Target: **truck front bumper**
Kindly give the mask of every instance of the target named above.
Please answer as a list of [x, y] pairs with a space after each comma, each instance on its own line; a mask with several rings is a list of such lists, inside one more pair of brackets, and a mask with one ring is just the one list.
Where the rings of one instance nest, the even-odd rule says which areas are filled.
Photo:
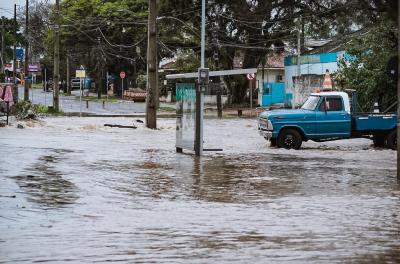
[[272, 137], [272, 131], [264, 130], [260, 129], [259, 131], [260, 135], [262, 135], [265, 139], [270, 140]]

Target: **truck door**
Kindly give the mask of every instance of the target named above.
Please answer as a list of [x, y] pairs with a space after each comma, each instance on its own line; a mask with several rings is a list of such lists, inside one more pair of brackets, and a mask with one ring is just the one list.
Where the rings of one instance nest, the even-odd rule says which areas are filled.
[[321, 102], [319, 107], [316, 113], [316, 128], [317, 134], [324, 138], [329, 137], [341, 137], [346, 138], [350, 137], [351, 131], [351, 118], [350, 113], [346, 112], [344, 108], [343, 98], [340, 96], [326, 96]]

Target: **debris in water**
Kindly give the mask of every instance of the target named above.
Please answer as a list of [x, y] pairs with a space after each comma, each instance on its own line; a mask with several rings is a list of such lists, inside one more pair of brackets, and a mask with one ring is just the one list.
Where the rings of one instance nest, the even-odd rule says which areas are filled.
[[103, 125], [107, 127], [111, 127], [126, 128], [131, 128], [136, 129], [137, 127], [133, 125], [131, 126], [123, 125], [109, 124], [105, 124]]

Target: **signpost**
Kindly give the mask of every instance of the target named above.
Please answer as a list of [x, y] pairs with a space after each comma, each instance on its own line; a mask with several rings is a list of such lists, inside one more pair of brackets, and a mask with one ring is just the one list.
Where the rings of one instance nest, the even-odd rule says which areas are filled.
[[82, 115], [82, 78], [85, 78], [86, 77], [86, 73], [83, 66], [81, 64], [80, 70], [76, 70], [76, 77], [79, 78], [80, 78], [80, 118]]
[[123, 87], [124, 83], [124, 79], [126, 76], [125, 72], [123, 71], [120, 72], [121, 84], [122, 82], [121, 89], [122, 87], [121, 92], [121, 97], [123, 100], [124, 85]]
[[[249, 89], [250, 105], [250, 111], [252, 111], [252, 100], [253, 102], [252, 93], [252, 89], [253, 91], [252, 84], [252, 80], [256, 79], [255, 78], [255, 73], [248, 73], [246, 76], [249, 81]], [[252, 115], [252, 112], [251, 113]]]

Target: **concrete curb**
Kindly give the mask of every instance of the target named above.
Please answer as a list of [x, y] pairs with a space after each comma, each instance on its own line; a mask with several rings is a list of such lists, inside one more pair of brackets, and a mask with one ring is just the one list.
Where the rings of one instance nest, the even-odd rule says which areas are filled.
[[[145, 113], [125, 114], [104, 114], [92, 113], [82, 112], [82, 114], [81, 114], [78, 112], [68, 112], [63, 114], [65, 115], [63, 116], [72, 117], [80, 117], [78, 116], [87, 117], [136, 117], [145, 118]], [[158, 113], [157, 118], [175, 118], [176, 116], [176, 114], [159, 114]]]

